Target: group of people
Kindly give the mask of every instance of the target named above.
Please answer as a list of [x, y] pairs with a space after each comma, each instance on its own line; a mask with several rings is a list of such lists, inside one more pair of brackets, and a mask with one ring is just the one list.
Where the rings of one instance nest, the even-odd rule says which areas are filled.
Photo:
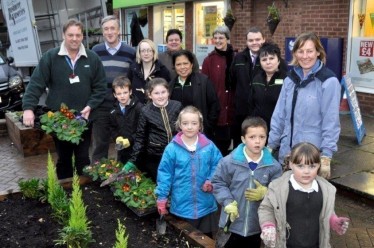
[[[325, 178], [329, 178], [331, 156], [336, 152], [340, 129], [339, 115], [340, 85], [334, 74], [324, 66], [326, 55], [319, 39], [314, 33], [304, 33], [297, 38], [292, 51], [294, 68], [288, 71], [277, 44], [266, 41], [259, 28], [250, 28], [246, 35], [247, 48], [236, 54], [230, 42], [230, 32], [226, 26], [218, 26], [213, 33], [214, 50], [204, 59], [201, 72], [194, 54], [182, 48], [182, 33], [176, 29], [168, 30], [166, 37], [168, 51], [159, 54], [153, 40], [143, 39], [135, 49], [119, 41], [120, 23], [116, 16], [106, 16], [101, 22], [105, 42], [97, 45], [90, 50], [83, 47], [83, 24], [71, 18], [63, 27], [63, 42], [59, 48], [52, 49], [44, 54], [32, 75], [23, 99], [23, 124], [33, 127], [35, 118], [34, 111], [43, 92], [48, 89], [46, 104], [51, 110], [58, 110], [61, 103], [80, 111], [81, 115], [92, 123], [82, 136], [82, 141], [77, 145], [54, 138], [58, 158], [56, 166], [59, 179], [71, 177], [73, 173], [73, 155], [75, 168], [80, 175], [83, 167], [90, 164], [89, 148], [93, 137], [92, 162], [108, 157], [109, 144], [114, 139], [119, 151], [117, 159], [124, 164], [123, 170], [130, 171], [139, 168], [156, 182], [157, 209], [161, 215], [171, 213], [185, 220], [211, 237], [230, 221], [230, 237], [225, 247], [261, 247], [261, 238], [268, 247], [329, 247], [330, 228], [343, 235], [348, 227], [348, 219], [334, 213], [335, 189]], [[221, 215], [217, 217], [217, 202], [221, 207]], [[230, 152], [229, 147], [233, 144], [234, 149]]]

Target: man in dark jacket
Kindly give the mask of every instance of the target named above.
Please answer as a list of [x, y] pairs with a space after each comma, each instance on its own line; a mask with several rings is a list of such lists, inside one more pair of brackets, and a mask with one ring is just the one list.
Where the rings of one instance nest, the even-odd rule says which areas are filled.
[[[86, 50], [82, 44], [83, 36], [83, 24], [77, 20], [71, 19], [63, 26], [63, 36], [64, 40], [60, 47], [51, 49], [44, 54], [31, 77], [23, 99], [23, 123], [27, 126], [33, 127], [35, 117], [34, 112], [37, 106], [40, 97], [48, 87], [48, 94], [46, 100], [46, 106], [54, 111], [60, 110], [61, 103], [65, 103], [69, 108], [79, 111], [84, 118], [88, 119], [92, 110], [96, 108], [104, 99], [106, 86], [105, 73], [103, 66], [98, 56], [90, 50]], [[81, 136], [82, 140], [78, 145], [66, 141], [62, 141], [55, 137], [53, 138], [58, 156], [58, 160], [56, 165], [57, 175], [59, 179], [73, 177], [72, 157], [75, 156], [75, 164], [78, 174], [81, 174], [83, 167], [90, 164], [89, 153], [89, 149], [91, 138], [91, 129], [87, 129]]]
[[[247, 47], [241, 52], [236, 55], [232, 64], [230, 73], [233, 86], [235, 89], [235, 122], [233, 126], [233, 135], [234, 147], [237, 147], [241, 142], [241, 136], [240, 132], [242, 123], [244, 120], [251, 112], [249, 108], [248, 99], [253, 79], [256, 74], [261, 71], [261, 67], [258, 53], [260, 48], [265, 41], [264, 35], [260, 29], [256, 27], [253, 27], [248, 30], [246, 37], [246, 41]], [[287, 66], [284, 60], [281, 60], [280, 68], [287, 70]]]

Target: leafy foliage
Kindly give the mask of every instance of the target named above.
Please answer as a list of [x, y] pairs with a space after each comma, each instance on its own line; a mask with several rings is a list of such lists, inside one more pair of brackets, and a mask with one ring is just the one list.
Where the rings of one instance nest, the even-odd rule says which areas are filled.
[[100, 161], [101, 162], [97, 161], [92, 165], [84, 167], [83, 172], [92, 178], [93, 182], [99, 180], [103, 181], [109, 178], [110, 175], [114, 173], [118, 173], [122, 169], [123, 165], [122, 163], [117, 161], [114, 159], [105, 159], [105, 158]]
[[72, 109], [70, 111], [65, 104], [62, 103], [59, 111], [54, 112], [50, 111], [44, 114], [40, 117], [41, 127], [47, 134], [51, 134], [56, 136], [60, 140], [67, 141], [78, 145], [81, 140], [81, 136], [84, 131], [89, 128], [87, 126], [87, 121], [80, 115], [76, 115], [76, 111]]
[[25, 180], [21, 180], [18, 182], [18, 186], [19, 186], [21, 192], [25, 198], [36, 199], [40, 198], [42, 195], [42, 193], [40, 191], [40, 180], [35, 178], [31, 178], [33, 179]]
[[90, 221], [87, 219], [86, 212], [86, 207], [84, 204], [82, 197], [82, 192], [80, 188], [79, 180], [79, 176], [74, 172], [73, 181], [73, 189], [69, 207], [70, 209], [70, 216], [68, 224], [61, 230], [60, 234], [60, 240], [57, 241], [57, 244], [65, 244], [69, 247], [76, 247], [83, 248], [88, 247], [89, 243], [94, 242], [92, 237], [92, 233], [89, 228]]
[[267, 7], [268, 11], [268, 21], [273, 20], [280, 20], [280, 16], [279, 9], [276, 7], [274, 1], [272, 5]]
[[154, 194], [155, 184], [151, 179], [144, 176], [139, 170], [135, 172], [130, 172], [121, 176], [113, 185], [114, 187], [114, 196], [124, 203], [128, 206], [131, 207], [144, 209], [147, 208], [155, 207], [156, 203], [156, 199]]
[[127, 245], [128, 239], [128, 235], [126, 235], [126, 227], [122, 224], [121, 223], [119, 219], [117, 219], [118, 225], [118, 227], [116, 231], [115, 230], [116, 238], [116, 242], [113, 248], [127, 248], [128, 244]]
[[69, 204], [67, 195], [63, 188], [58, 181], [56, 172], [56, 168], [52, 160], [51, 154], [48, 152], [47, 174], [48, 178], [47, 186], [48, 190], [48, 203], [50, 204], [53, 211], [53, 215], [57, 220], [58, 222], [63, 224], [66, 223], [69, 218]]

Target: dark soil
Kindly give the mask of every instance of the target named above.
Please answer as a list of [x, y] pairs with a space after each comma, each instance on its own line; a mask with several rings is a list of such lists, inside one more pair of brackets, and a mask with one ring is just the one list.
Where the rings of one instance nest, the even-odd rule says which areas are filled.
[[[91, 248], [102, 247], [109, 248], [114, 246], [116, 240], [115, 231], [117, 228], [117, 219], [120, 219], [121, 223], [125, 224], [126, 232], [129, 236], [128, 243], [128, 247], [147, 248], [167, 247], [180, 248], [188, 247], [188, 243], [180, 235], [178, 231], [173, 229], [169, 226], [164, 236], [157, 235], [155, 222], [158, 215], [155, 213], [141, 217], [139, 217], [135, 214], [122, 203], [115, 200], [112, 193], [108, 187], [100, 188], [98, 183], [91, 183], [82, 187], [84, 201], [87, 206], [87, 214], [88, 218], [91, 222], [91, 229], [95, 242], [90, 245]], [[62, 228], [51, 216], [52, 211], [48, 203], [41, 203], [35, 200], [23, 200], [21, 194], [13, 194], [8, 196], [6, 200], [0, 203], [0, 245], [2, 248], [9, 247], [56, 247], [54, 240], [58, 239], [58, 232]]]

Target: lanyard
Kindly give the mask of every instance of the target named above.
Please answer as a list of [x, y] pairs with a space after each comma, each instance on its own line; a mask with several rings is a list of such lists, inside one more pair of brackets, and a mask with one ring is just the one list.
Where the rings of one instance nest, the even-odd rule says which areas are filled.
[[76, 75], [75, 75], [74, 71], [76, 63], [75, 63], [73, 67], [73, 65], [70, 58], [67, 56], [65, 56], [65, 58], [69, 66], [72, 70], [72, 74], [69, 75], [69, 78], [75, 78]]

